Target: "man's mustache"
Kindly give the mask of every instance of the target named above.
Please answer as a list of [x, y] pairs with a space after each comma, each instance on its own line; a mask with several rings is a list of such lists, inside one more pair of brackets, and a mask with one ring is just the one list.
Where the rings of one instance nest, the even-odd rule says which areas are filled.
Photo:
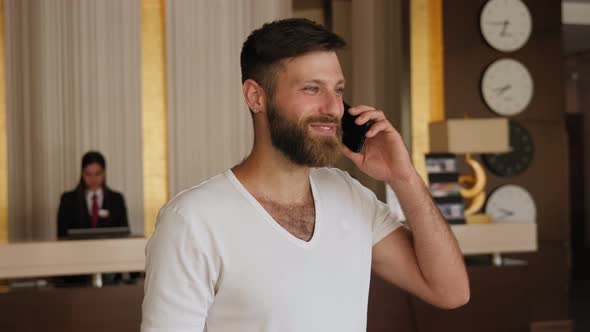
[[334, 117], [328, 116], [314, 116], [305, 120], [305, 124], [314, 123], [331, 123], [339, 125], [341, 121], [340, 119]]

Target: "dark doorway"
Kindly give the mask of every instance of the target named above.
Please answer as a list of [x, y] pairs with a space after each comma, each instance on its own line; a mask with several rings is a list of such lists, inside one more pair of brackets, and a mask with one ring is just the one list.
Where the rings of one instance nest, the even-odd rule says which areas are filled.
[[590, 331], [590, 284], [590, 210], [585, 207], [590, 206], [590, 154], [588, 150], [590, 146], [590, 38], [590, 25], [563, 25], [565, 78], [567, 98], [565, 120], [568, 133], [569, 167], [571, 246], [571, 266], [570, 315], [574, 321], [574, 327], [573, 332], [583, 332]]
[[571, 248], [572, 250], [572, 278], [575, 280], [590, 280], [590, 249], [587, 244], [586, 237], [588, 231], [586, 223], [585, 198], [585, 150], [585, 121], [583, 113], [566, 113], [566, 126], [568, 134], [569, 157], [570, 191]]

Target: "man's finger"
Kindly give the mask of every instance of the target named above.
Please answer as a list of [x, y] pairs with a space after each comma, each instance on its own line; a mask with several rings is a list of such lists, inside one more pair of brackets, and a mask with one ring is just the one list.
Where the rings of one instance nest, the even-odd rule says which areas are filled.
[[379, 110], [370, 110], [372, 111], [367, 111], [360, 114], [358, 118], [355, 121], [356, 124], [361, 125], [371, 120], [378, 121], [379, 121], [386, 118], [383, 112]]
[[388, 121], [384, 120], [375, 123], [371, 126], [370, 130], [367, 131], [366, 136], [368, 138], [374, 137], [376, 135], [381, 131], [385, 131], [391, 127], [391, 126]]

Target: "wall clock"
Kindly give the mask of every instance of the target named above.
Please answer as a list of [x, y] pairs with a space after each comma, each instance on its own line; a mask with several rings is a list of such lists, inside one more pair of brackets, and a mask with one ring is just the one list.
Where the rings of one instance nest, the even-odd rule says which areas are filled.
[[495, 154], [482, 154], [482, 160], [487, 169], [496, 176], [505, 177], [509, 177], [518, 175], [525, 171], [530, 165], [534, 156], [534, 146], [531, 134], [528, 131], [525, 127], [514, 121], [509, 121], [509, 138], [511, 150], [510, 152]]
[[490, 46], [497, 50], [505, 52], [511, 52], [520, 49], [528, 40], [532, 31], [532, 19], [529, 11], [526, 5], [520, 0], [490, 0], [483, 7], [480, 17], [480, 27], [483, 37]]
[[522, 222], [527, 223], [536, 221], [536, 206], [532, 195], [525, 189], [522, 186], [512, 185], [503, 185], [492, 191], [486, 203], [485, 208], [485, 213], [492, 215], [493, 221], [498, 223], [513, 222]]
[[502, 116], [513, 116], [523, 111], [529, 104], [533, 95], [533, 80], [529, 71], [523, 64], [515, 60], [505, 58], [496, 61], [489, 65], [483, 75], [481, 83], [481, 92], [485, 102], [492, 111]]

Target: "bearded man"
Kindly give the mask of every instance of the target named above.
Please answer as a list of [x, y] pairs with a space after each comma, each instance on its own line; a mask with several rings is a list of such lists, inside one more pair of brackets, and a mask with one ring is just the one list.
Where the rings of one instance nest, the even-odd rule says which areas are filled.
[[[455, 239], [412, 164], [407, 150], [400, 136], [381, 111], [367, 105], [358, 105], [349, 109], [359, 125], [372, 121], [363, 150], [356, 154], [342, 145], [340, 123], [344, 111], [342, 97], [345, 84], [337, 53], [346, 44], [340, 37], [305, 19], [289, 19], [268, 23], [251, 33], [243, 45], [241, 59], [243, 95], [253, 117], [255, 139], [252, 151], [243, 162], [215, 177], [176, 196], [160, 210], [156, 231], [148, 243], [142, 331], [275, 332], [365, 331], [371, 269], [388, 281], [439, 307], [456, 308], [469, 300], [468, 280], [462, 256]], [[388, 183], [396, 193], [408, 226], [400, 224], [402, 211], [394, 211], [377, 199], [373, 193], [343, 171], [331, 167], [342, 154], [352, 160], [357, 167], [373, 178]]]

